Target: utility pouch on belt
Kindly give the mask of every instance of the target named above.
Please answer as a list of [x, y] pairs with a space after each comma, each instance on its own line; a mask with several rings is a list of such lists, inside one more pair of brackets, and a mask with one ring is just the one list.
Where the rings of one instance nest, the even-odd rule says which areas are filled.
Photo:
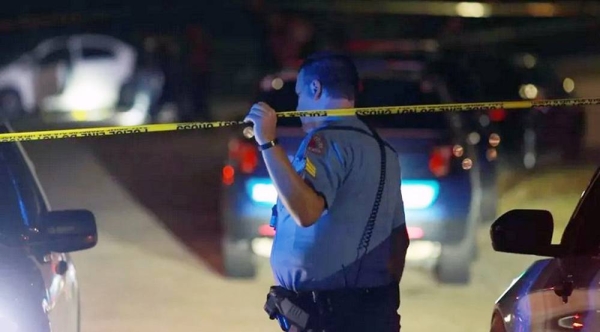
[[265, 310], [268, 314], [270, 319], [277, 319], [283, 331], [305, 331], [308, 326], [310, 314], [300, 307], [295, 301], [296, 294], [282, 287], [276, 286], [272, 286], [267, 296], [267, 300], [264, 307]]

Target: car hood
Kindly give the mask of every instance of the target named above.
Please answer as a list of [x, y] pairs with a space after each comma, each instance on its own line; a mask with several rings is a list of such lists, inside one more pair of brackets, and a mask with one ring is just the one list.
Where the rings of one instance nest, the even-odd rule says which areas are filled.
[[[559, 319], [567, 319], [572, 316], [577, 315], [581, 316], [587, 313], [595, 313], [593, 318], [593, 328], [600, 328], [600, 315], [595, 314], [600, 312], [600, 259], [588, 257], [576, 257], [565, 259], [548, 259], [540, 260], [531, 265], [521, 276], [516, 279], [498, 301], [497, 306], [504, 317], [504, 320], [516, 329], [522, 328], [526, 330], [548, 330], [556, 327]], [[572, 293], [567, 299], [568, 306], [564, 303], [562, 298], [555, 293], [556, 288], [561, 288], [567, 275], [572, 275]]]
[[5, 79], [11, 77], [15, 75], [21, 74], [32, 69], [32, 65], [31, 61], [26, 57], [24, 56], [14, 61], [1, 67], [0, 68], [0, 80]]

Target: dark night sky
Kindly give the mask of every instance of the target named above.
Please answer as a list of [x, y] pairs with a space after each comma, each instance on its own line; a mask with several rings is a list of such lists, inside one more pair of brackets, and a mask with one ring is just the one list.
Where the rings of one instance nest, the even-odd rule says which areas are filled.
[[[5, 1], [0, 12], [0, 41], [3, 45], [5, 53], [10, 53], [11, 46], [17, 39], [16, 49], [27, 49], [39, 39], [58, 34], [78, 32], [107, 32], [127, 39], [127, 34], [134, 30], [144, 30], [156, 33], [176, 33], [182, 31], [187, 22], [201, 23], [216, 38], [234, 39], [255, 38], [260, 31], [243, 7], [244, 0], [120, 0], [26, 0], [24, 1]], [[337, 21], [326, 14], [310, 12], [308, 16], [316, 21], [318, 27], [322, 22], [340, 22], [347, 31], [353, 30], [356, 26], [371, 27], [365, 35], [386, 38], [384, 30], [391, 36], [414, 37], [420, 38], [435, 36], [447, 18], [433, 17], [402, 17], [391, 15], [361, 16], [359, 25], [348, 15], [337, 15]], [[584, 31], [567, 35], [536, 37], [523, 40], [517, 46], [531, 47], [532, 42], [540, 44], [539, 48], [554, 50], [573, 48], [575, 46], [563, 45], [557, 47], [555, 43], [573, 43], [583, 49], [591, 47], [597, 38], [596, 34]], [[83, 13], [84, 20], [65, 25], [25, 28], [19, 18], [40, 14], [65, 13]], [[534, 19], [516, 19], [495, 18], [493, 19], [469, 19], [464, 21], [466, 28], [480, 30], [501, 25], [508, 26], [537, 23]], [[545, 20], [549, 22], [558, 20]]]

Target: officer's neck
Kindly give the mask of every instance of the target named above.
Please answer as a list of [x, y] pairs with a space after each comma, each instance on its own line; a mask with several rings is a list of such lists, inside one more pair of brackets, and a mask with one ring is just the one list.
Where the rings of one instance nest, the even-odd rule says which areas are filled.
[[[327, 116], [323, 117], [312, 117], [304, 118], [302, 125], [303, 131], [308, 132], [314, 129], [322, 126], [331, 121], [336, 121], [334, 120], [339, 118], [335, 116]], [[324, 110], [343, 109], [354, 108], [354, 101], [346, 99], [329, 99], [323, 103], [319, 109]]]

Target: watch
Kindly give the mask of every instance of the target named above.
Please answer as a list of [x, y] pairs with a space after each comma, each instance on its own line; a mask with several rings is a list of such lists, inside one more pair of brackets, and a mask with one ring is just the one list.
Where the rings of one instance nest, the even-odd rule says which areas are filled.
[[258, 146], [258, 150], [261, 151], [261, 152], [273, 147], [276, 145], [278, 145], [279, 142], [277, 138], [275, 138], [275, 139], [271, 141], [264, 144]]

